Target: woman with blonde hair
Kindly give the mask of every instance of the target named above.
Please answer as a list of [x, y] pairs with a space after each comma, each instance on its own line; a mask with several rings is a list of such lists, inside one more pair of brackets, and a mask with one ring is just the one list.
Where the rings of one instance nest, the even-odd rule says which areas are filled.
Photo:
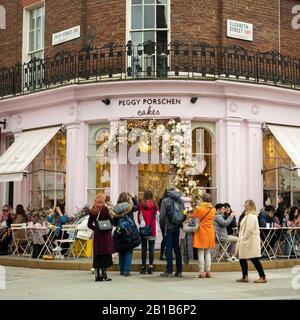
[[[111, 281], [112, 279], [107, 276], [106, 269], [113, 265], [112, 256], [114, 249], [112, 237], [112, 229], [104, 230], [100, 230], [98, 225], [98, 221], [104, 220], [108, 220], [112, 223], [112, 218], [106, 205], [105, 204], [105, 195], [101, 193], [98, 193], [95, 198], [94, 203], [90, 210], [90, 214], [88, 222], [88, 227], [94, 231], [93, 242], [93, 267], [96, 272], [95, 281]], [[100, 268], [101, 270], [101, 276], [100, 273]]]
[[253, 200], [247, 200], [244, 205], [245, 211], [245, 215], [240, 224], [240, 227], [238, 241], [236, 248], [236, 253], [238, 254], [241, 267], [242, 271], [242, 278], [237, 280], [237, 282], [249, 283], [248, 274], [248, 266], [247, 259], [250, 259], [259, 274], [260, 278], [253, 282], [258, 283], [265, 283], [267, 282], [265, 274], [262, 266], [259, 260], [261, 256], [260, 235], [259, 225], [258, 220], [258, 214], [256, 210], [256, 206]]

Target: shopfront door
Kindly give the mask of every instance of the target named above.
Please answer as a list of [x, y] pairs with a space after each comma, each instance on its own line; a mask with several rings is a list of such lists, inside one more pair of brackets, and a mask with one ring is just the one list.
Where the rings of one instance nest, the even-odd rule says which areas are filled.
[[143, 198], [143, 194], [146, 189], [150, 189], [153, 193], [154, 199], [158, 202], [162, 196], [166, 188], [169, 187], [172, 179], [172, 175], [170, 174], [170, 170], [169, 165], [165, 164], [138, 164], [138, 190], [139, 198]]

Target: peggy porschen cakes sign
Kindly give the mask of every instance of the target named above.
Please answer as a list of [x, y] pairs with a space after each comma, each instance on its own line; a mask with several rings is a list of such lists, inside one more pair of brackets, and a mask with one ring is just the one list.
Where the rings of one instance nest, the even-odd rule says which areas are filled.
[[119, 99], [118, 102], [118, 106], [121, 107], [131, 107], [135, 110], [137, 117], [157, 116], [161, 115], [161, 107], [172, 106], [177, 105], [181, 105], [182, 101], [181, 98], [136, 98], [134, 99]]

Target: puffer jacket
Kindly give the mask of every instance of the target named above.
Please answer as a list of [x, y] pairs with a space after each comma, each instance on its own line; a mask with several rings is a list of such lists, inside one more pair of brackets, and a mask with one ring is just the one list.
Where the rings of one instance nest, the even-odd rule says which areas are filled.
[[180, 199], [182, 195], [182, 193], [181, 192], [173, 191], [168, 191], [166, 194], [165, 198], [162, 200], [160, 208], [160, 226], [161, 230], [166, 230], [170, 232], [174, 232], [179, 230], [182, 226], [183, 225], [174, 224], [168, 220], [168, 214], [173, 211], [174, 211], [174, 202], [176, 201], [181, 202], [182, 206], [182, 209], [184, 209], [184, 204], [182, 200]]
[[[133, 204], [125, 202], [118, 204], [112, 208], [112, 214], [113, 218], [112, 221], [112, 225], [116, 227], [114, 232], [113, 239], [115, 251], [120, 252], [132, 250], [140, 244], [140, 238], [138, 232], [137, 226], [136, 226], [134, 221], [131, 217], [132, 207], [133, 209]], [[127, 222], [127, 219], [130, 219], [133, 229], [132, 235], [128, 238], [122, 230], [122, 226]]]
[[147, 209], [143, 208], [142, 203], [143, 202], [140, 202], [138, 216], [138, 223], [141, 224], [141, 213], [143, 216], [143, 218], [146, 226], [151, 225], [152, 229], [152, 236], [155, 237], [156, 237], [157, 234], [156, 229], [156, 217], [158, 210], [158, 208], [155, 208], [152, 200], [147, 200]]

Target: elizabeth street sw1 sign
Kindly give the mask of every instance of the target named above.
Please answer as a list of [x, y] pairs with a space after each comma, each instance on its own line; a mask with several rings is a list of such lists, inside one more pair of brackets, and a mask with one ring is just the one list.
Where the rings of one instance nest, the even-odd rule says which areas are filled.
[[253, 41], [253, 24], [246, 23], [238, 21], [228, 19], [227, 22], [227, 35], [228, 37], [240, 39], [249, 41]]

